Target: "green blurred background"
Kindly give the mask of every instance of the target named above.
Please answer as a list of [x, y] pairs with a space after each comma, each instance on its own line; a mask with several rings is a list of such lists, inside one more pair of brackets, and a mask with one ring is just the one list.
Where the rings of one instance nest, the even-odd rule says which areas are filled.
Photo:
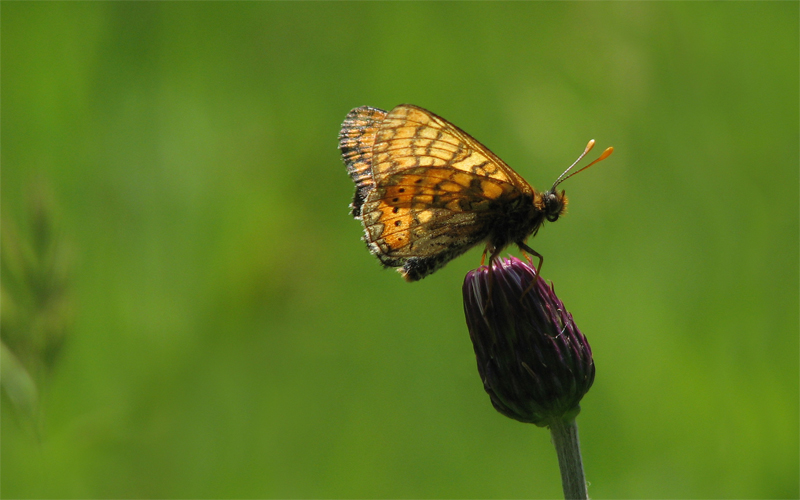
[[480, 262], [477, 248], [420, 283], [407, 284], [368, 254], [347, 208], [353, 189], [336, 148], [340, 122], [351, 108], [366, 104], [387, 109], [407, 101], [430, 109], [469, 131], [540, 189], [548, 187], [591, 138], [617, 150], [610, 159], [563, 184], [571, 199], [569, 216], [544, 228], [530, 244], [546, 257], [544, 270], [593, 346], [598, 375], [578, 420], [590, 493], [595, 498], [797, 498], [799, 476], [798, 213], [800, 26], [797, 2], [671, 3], [26, 3], [2, 2], [2, 184], [3, 304], [2, 497], [560, 498], [557, 459], [547, 430], [505, 419], [493, 410], [479, 379], [463, 316], [460, 287], [465, 273]]

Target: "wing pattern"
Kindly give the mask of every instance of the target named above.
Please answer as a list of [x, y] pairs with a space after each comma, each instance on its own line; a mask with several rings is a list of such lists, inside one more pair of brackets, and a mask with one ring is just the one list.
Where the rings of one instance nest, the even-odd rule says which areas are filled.
[[362, 205], [367, 195], [375, 186], [372, 176], [371, 168], [372, 162], [372, 150], [376, 134], [387, 113], [385, 111], [367, 106], [361, 106], [350, 111], [343, 122], [339, 137], [339, 147], [348, 172], [356, 185], [356, 190], [353, 201], [350, 206], [352, 214], [356, 219], [360, 218]]
[[409, 282], [423, 278], [489, 236], [496, 222], [507, 214], [507, 207], [518, 205], [521, 197], [533, 198], [534, 189], [500, 159], [468, 134], [437, 115], [413, 105], [399, 105], [388, 113], [369, 107], [355, 108], [346, 118], [340, 136], [340, 148], [349, 172], [357, 187], [352, 207], [353, 216], [361, 219], [365, 232], [364, 238], [370, 250], [387, 267], [401, 267], [400, 272]]

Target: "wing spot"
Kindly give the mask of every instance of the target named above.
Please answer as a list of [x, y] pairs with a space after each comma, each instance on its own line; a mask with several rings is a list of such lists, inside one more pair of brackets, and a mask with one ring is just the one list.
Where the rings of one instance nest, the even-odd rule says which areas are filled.
[[397, 214], [399, 211], [399, 207], [394, 207], [392, 211], [392, 213]]
[[398, 227], [402, 224], [402, 222], [398, 220], [399, 221], [395, 221], [395, 226]]
[[396, 197], [395, 199], [394, 197], [392, 201], [394, 202], [398, 202], [399, 200], [400, 199]]

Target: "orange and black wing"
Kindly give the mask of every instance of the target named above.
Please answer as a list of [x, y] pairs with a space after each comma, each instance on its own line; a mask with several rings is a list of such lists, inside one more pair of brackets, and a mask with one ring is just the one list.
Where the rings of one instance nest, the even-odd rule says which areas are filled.
[[[521, 177], [490, 151], [469, 135], [437, 115], [413, 105], [400, 105], [381, 118], [380, 124], [375, 119], [359, 125], [364, 132], [354, 146], [371, 144], [371, 150], [359, 153], [350, 173], [357, 185], [356, 202], [365, 231], [365, 239], [371, 251], [388, 267], [401, 267], [400, 272], [408, 281], [415, 281], [433, 272], [487, 237], [502, 208], [524, 194], [530, 194], [534, 191]], [[361, 177], [361, 187], [352, 172], [371, 172], [371, 178]], [[358, 108], [352, 112], [362, 117], [368, 113], [366, 108]]]
[[361, 208], [367, 195], [375, 186], [371, 171], [372, 163], [372, 149], [376, 134], [388, 112], [367, 106], [361, 106], [350, 111], [343, 122], [339, 137], [339, 148], [348, 172], [356, 186], [356, 190], [353, 201], [350, 206], [352, 215], [359, 220], [361, 214]]

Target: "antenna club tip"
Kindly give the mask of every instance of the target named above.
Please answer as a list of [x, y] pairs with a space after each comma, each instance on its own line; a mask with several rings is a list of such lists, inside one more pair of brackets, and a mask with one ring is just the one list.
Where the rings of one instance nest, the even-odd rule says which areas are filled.
[[606, 158], [612, 154], [614, 150], [614, 148], [612, 147], [608, 147], [601, 155], [596, 161], [599, 161]]

